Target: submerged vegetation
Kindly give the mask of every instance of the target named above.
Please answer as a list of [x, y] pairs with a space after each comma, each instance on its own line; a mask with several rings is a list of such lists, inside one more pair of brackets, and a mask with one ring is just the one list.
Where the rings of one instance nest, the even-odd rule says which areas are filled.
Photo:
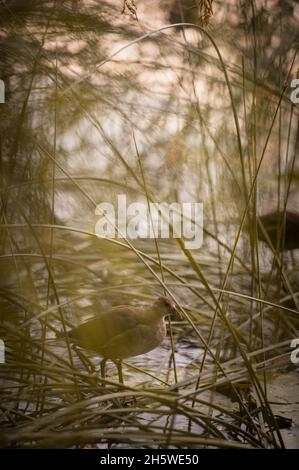
[[[296, 1], [244, 1], [178, 0], [100, 1], [10, 0], [0, 3], [0, 78], [5, 84], [5, 103], [0, 105], [1, 222], [0, 289], [0, 336], [5, 346], [5, 363], [0, 365], [0, 447], [189, 447], [274, 448], [299, 446], [298, 367], [291, 360], [291, 342], [299, 336], [299, 264], [295, 233], [291, 250], [285, 251], [286, 214], [298, 208], [298, 156], [299, 152], [298, 105], [290, 100], [290, 82], [296, 77], [299, 10]], [[124, 384], [118, 382], [116, 369], [110, 365], [104, 379], [100, 374], [100, 357], [71, 344], [67, 331], [113, 306], [123, 304], [147, 305], [163, 294], [173, 299], [182, 319], [168, 320], [168, 336], [162, 346], [147, 354], [124, 361]], [[204, 207], [203, 246], [196, 250], [187, 249], [184, 239], [161, 239], [97, 238], [95, 231], [97, 204], [104, 202], [115, 204], [120, 194], [125, 194], [129, 202], [161, 203], [202, 202]], [[274, 214], [278, 236], [268, 235], [262, 214]]]

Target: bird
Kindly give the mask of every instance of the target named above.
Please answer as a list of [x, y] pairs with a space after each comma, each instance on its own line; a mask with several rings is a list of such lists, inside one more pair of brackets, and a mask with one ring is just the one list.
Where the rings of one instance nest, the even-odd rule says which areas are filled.
[[258, 235], [259, 239], [269, 243], [261, 227], [263, 227], [274, 248], [278, 248], [281, 251], [289, 251], [299, 248], [299, 214], [288, 210], [284, 212], [272, 212], [259, 217], [259, 226]]
[[[165, 316], [173, 315], [177, 320], [180, 316], [174, 304], [171, 299], [165, 296], [161, 296], [150, 305], [139, 307], [132, 305], [119, 305], [97, 315], [89, 320], [70, 330], [67, 334], [70, 340], [74, 342], [79, 347], [98, 354], [103, 358], [101, 362], [101, 376], [105, 379], [105, 368], [107, 360], [110, 360], [117, 366], [119, 382], [123, 384], [122, 364], [122, 360], [131, 357], [137, 356], [148, 352], [154, 349], [162, 343], [166, 335], [166, 329]], [[65, 336], [61, 332], [59, 336]]]

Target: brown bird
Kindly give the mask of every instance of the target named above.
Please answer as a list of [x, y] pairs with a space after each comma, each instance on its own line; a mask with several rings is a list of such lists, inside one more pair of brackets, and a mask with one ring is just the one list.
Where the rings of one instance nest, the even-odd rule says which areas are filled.
[[299, 214], [291, 211], [287, 211], [284, 213], [277, 213], [275, 212], [264, 215], [259, 218], [260, 225], [259, 228], [258, 235], [261, 240], [268, 242], [266, 237], [261, 227], [262, 224], [274, 248], [277, 248], [281, 251], [293, 250], [299, 248]]
[[128, 305], [122, 305], [114, 307], [107, 311], [99, 314], [95, 317], [68, 332], [68, 336], [80, 347], [97, 353], [104, 358], [101, 362], [101, 374], [104, 379], [105, 375], [105, 368], [106, 362], [109, 358], [115, 364], [118, 370], [119, 380], [123, 384], [122, 363], [122, 359], [140, 355], [149, 352], [161, 344], [166, 335], [166, 326], [164, 318], [169, 315], [174, 315], [178, 318], [179, 315], [172, 301], [168, 298], [164, 296], [159, 298], [147, 307], [139, 307]]

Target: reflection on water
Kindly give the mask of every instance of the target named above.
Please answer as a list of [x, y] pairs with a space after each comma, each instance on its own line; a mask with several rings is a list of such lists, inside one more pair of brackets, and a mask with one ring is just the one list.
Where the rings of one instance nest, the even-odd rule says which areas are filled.
[[[272, 12], [257, 1], [254, 19], [250, 3], [224, 2], [215, 4], [214, 15], [206, 29], [177, 28], [154, 34], [123, 49], [124, 45], [178, 16], [177, 2], [138, 1], [138, 22], [129, 22], [127, 17], [116, 14], [115, 3], [86, 1], [83, 10], [74, 2], [55, 2], [55, 14], [49, 19], [47, 2], [29, 2], [24, 11], [24, 23], [20, 23], [1, 6], [3, 74], [7, 79], [7, 106], [1, 110], [4, 139], [1, 134], [2, 207], [1, 256], [1, 331], [7, 340], [7, 367], [0, 369], [4, 433], [1, 443], [19, 445], [33, 438], [47, 446], [57, 445], [57, 435], [67, 447], [102, 440], [113, 429], [161, 430], [164, 437], [189, 431], [189, 438], [203, 434], [236, 443], [279, 447], [281, 443], [273, 438], [273, 416], [266, 395], [273, 398], [275, 413], [295, 419], [292, 446], [297, 436], [298, 416], [292, 390], [298, 390], [298, 373], [290, 362], [290, 340], [298, 335], [299, 250], [277, 254], [257, 239], [256, 215], [298, 208], [298, 153], [298, 109], [291, 105], [283, 82], [295, 72], [290, 66], [297, 32], [298, 10], [297, 2], [276, 2]], [[105, 415], [106, 410], [128, 408], [128, 401], [113, 397], [100, 402], [102, 395], [120, 392], [115, 365], [108, 363], [105, 389], [99, 375], [101, 358], [54, 338], [59, 330], [68, 329], [118, 304], [146, 305], [164, 292], [163, 283], [172, 294], [183, 311], [182, 321], [172, 322], [172, 343], [169, 334], [162, 346], [147, 354], [129, 359], [124, 366], [126, 385], [138, 395], [135, 408], [126, 415]], [[204, 203], [204, 243], [200, 249], [188, 251], [178, 240], [105, 240], [95, 237], [96, 205], [103, 202], [115, 204], [119, 194], [125, 194], [129, 202]], [[236, 437], [226, 425], [240, 417], [239, 428], [245, 415], [248, 433]], [[73, 431], [87, 430], [103, 428], [103, 434], [72, 441]], [[188, 411], [164, 405], [166, 393], [188, 407]], [[197, 12], [182, 10], [198, 24]], [[145, 398], [141, 393], [158, 391], [159, 397]], [[19, 11], [22, 2], [8, 2]], [[107, 439], [112, 446], [118, 438]], [[121, 48], [111, 59], [102, 61]]]

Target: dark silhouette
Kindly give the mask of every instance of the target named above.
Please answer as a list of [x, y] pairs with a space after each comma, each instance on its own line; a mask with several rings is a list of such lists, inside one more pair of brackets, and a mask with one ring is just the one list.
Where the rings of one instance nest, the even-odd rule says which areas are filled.
[[[293, 250], [299, 248], [299, 214], [287, 210], [285, 213], [279, 213], [275, 212], [264, 215], [259, 218], [259, 221], [264, 228], [274, 248], [278, 248], [281, 251]], [[261, 226], [259, 224], [259, 229], [258, 233], [259, 239], [268, 242], [267, 238], [264, 234]]]

